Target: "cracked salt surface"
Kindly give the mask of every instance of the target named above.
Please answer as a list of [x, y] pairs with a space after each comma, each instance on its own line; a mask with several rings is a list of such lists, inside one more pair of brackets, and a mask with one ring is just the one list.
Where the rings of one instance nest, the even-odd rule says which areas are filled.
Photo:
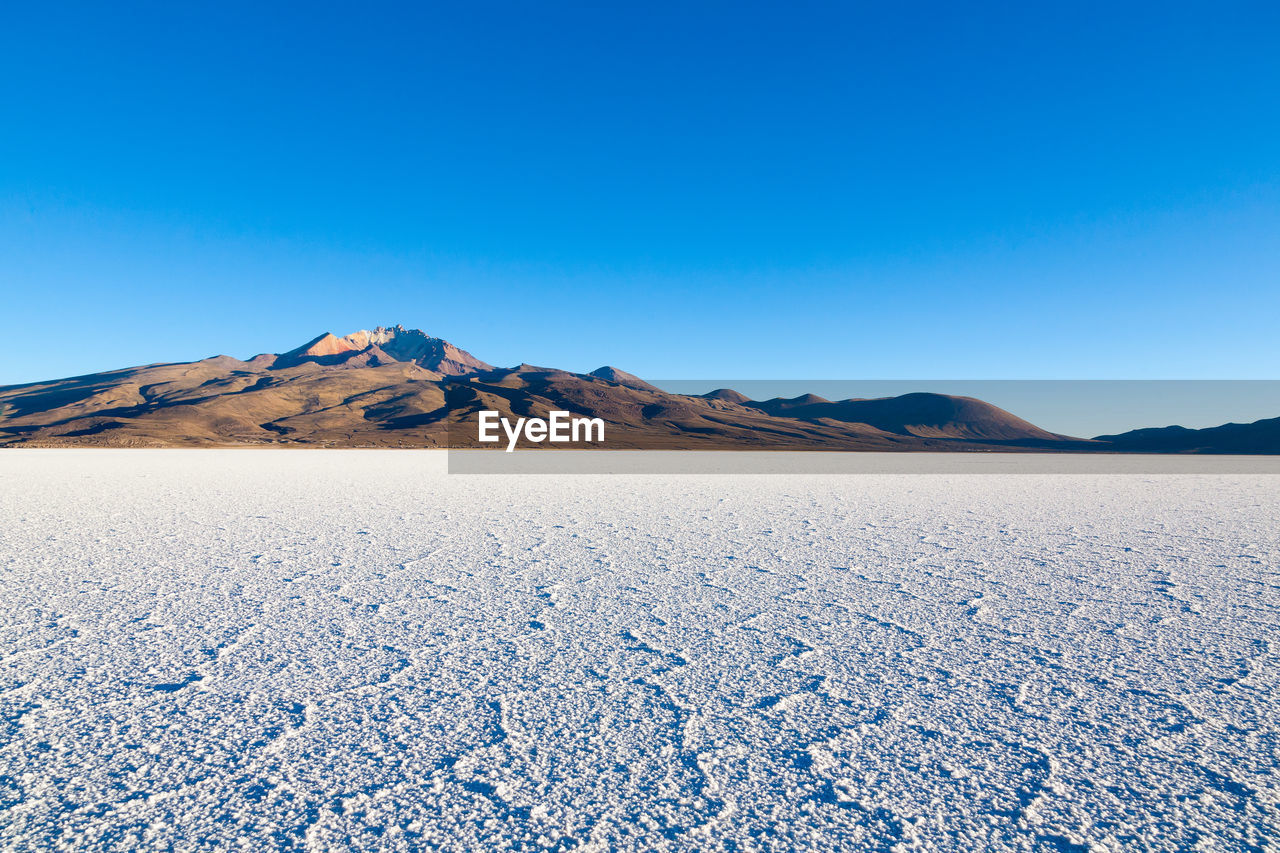
[[8, 849], [204, 848], [521, 850], [1276, 850], [1280, 830], [1276, 623], [1280, 594], [1280, 477], [1230, 475], [1063, 475], [446, 477], [440, 453], [331, 451], [12, 451], [0, 457], [0, 845]]

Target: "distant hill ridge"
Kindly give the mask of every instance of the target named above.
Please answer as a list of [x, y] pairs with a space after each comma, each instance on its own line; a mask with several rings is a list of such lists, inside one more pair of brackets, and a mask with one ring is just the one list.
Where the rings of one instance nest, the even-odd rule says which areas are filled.
[[1134, 452], [1280, 452], [1280, 419], [1204, 430], [1145, 430], [1088, 440], [1054, 434], [979, 399], [919, 392], [883, 399], [830, 401], [812, 394], [756, 402], [727, 387], [699, 396], [669, 393], [617, 367], [605, 366], [586, 374], [524, 364], [509, 368], [495, 367], [443, 339], [396, 324], [339, 336], [326, 332], [291, 350], [241, 359], [220, 355], [188, 363], [162, 363], [0, 388], [0, 446], [90, 446], [145, 447], [267, 445], [341, 447], [438, 447], [475, 445], [477, 412], [493, 409], [510, 418], [544, 415], [555, 408], [601, 418], [608, 424], [605, 446], [614, 448], [730, 449], [929, 450], [1044, 450]]

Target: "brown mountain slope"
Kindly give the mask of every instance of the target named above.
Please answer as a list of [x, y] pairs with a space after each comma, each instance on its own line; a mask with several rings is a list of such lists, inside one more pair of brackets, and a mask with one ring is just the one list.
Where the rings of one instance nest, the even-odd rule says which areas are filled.
[[928, 438], [939, 438], [987, 441], [1061, 441], [1069, 437], [1048, 432], [991, 404], [973, 398], [927, 393], [911, 393], [896, 397], [832, 402], [811, 394], [791, 399], [781, 398], [747, 405], [772, 414], [819, 422], [828, 421], [867, 424], [890, 433]]
[[[395, 327], [340, 338], [327, 333], [283, 355], [260, 355], [246, 362], [223, 355], [186, 364], [159, 364], [55, 381], [0, 388], [0, 444], [151, 446], [300, 443], [334, 446], [440, 446], [444, 438], [442, 376], [490, 366], [464, 351], [421, 332]], [[388, 346], [403, 357], [398, 359], [382, 348]]]
[[[390, 419], [440, 409], [444, 402], [438, 374], [412, 364], [394, 363], [377, 367], [322, 368], [312, 363], [276, 370], [241, 362], [231, 365], [211, 359], [190, 364], [156, 366], [95, 376], [0, 391], [0, 442], [54, 445], [175, 446], [303, 442], [337, 446], [399, 444], [401, 440], [387, 441], [378, 422], [367, 419], [366, 412]], [[397, 438], [421, 446], [438, 446], [443, 430], [425, 431], [409, 428]]]
[[511, 419], [562, 410], [604, 420], [608, 448], [696, 448], [896, 450], [998, 449], [1012, 445], [1041, 446], [1061, 439], [982, 401], [936, 395], [835, 402], [812, 396], [756, 403], [730, 390], [695, 396], [668, 393], [614, 367], [583, 375], [528, 365], [498, 370], [444, 340], [398, 326], [337, 336], [327, 333], [285, 353], [260, 355], [245, 361], [223, 355], [184, 364], [158, 364], [60, 380], [0, 388], [0, 446], [168, 446], [291, 445], [353, 447], [408, 446], [416, 447], [477, 446], [477, 413], [487, 408]]
[[[939, 428], [932, 434], [916, 434], [913, 422], [895, 423], [884, 412], [876, 425], [828, 416], [827, 411], [803, 412], [804, 418], [782, 411], [772, 412], [734, 392], [694, 396], [667, 393], [645, 383], [615, 382], [594, 374], [582, 375], [524, 364], [514, 369], [483, 372], [448, 382], [450, 446], [478, 446], [478, 412], [495, 409], [508, 419], [531, 416], [544, 417], [553, 409], [605, 420], [608, 448], [757, 449], [931, 450], [1000, 449], [1017, 440], [1014, 435], [1025, 423], [1025, 437], [1037, 446], [1044, 441], [1067, 442], [993, 407], [976, 408], [971, 400], [956, 405], [957, 412], [1003, 413], [998, 424], [975, 424], [971, 435], [963, 435], [963, 425], [951, 423], [952, 435]], [[800, 399], [802, 404], [815, 405], [821, 398]], [[913, 412], [910, 400], [902, 410]]]
[[617, 384], [646, 390], [657, 391], [656, 387], [634, 375], [610, 366], [605, 366], [590, 372], [588, 376], [599, 378]]
[[742, 404], [750, 402], [750, 398], [743, 394], [732, 389], [722, 388], [701, 395], [704, 399], [717, 400]]
[[888, 435], [869, 427], [848, 424], [835, 428], [775, 417], [736, 404], [618, 384], [599, 377], [525, 365], [513, 369], [487, 372], [448, 383], [451, 446], [481, 446], [476, 439], [479, 410], [496, 410], [509, 419], [532, 416], [545, 418], [552, 409], [605, 420], [607, 446], [614, 449], [649, 448], [716, 448], [728, 446], [758, 449], [828, 446], [850, 449], [894, 449], [923, 446], [917, 438]]

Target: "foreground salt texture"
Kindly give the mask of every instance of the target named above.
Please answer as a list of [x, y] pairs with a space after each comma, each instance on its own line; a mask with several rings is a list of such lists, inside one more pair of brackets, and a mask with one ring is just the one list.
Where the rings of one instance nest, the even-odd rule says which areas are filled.
[[227, 451], [27, 451], [0, 455], [0, 847], [147, 848], [750, 850], [919, 849], [1026, 850], [1277, 849], [1280, 756], [1276, 627], [1280, 593], [1280, 476], [459, 477], [445, 475], [441, 455], [415, 452]]

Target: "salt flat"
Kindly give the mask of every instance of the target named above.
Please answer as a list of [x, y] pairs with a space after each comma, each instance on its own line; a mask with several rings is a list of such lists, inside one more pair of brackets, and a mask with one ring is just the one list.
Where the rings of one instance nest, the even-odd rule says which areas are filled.
[[1280, 822], [1277, 624], [1280, 613], [1280, 477], [1233, 474], [883, 474], [852, 476], [447, 476], [442, 453], [399, 451], [13, 451], [0, 456], [0, 842], [6, 849], [881, 850], [1277, 850]]

